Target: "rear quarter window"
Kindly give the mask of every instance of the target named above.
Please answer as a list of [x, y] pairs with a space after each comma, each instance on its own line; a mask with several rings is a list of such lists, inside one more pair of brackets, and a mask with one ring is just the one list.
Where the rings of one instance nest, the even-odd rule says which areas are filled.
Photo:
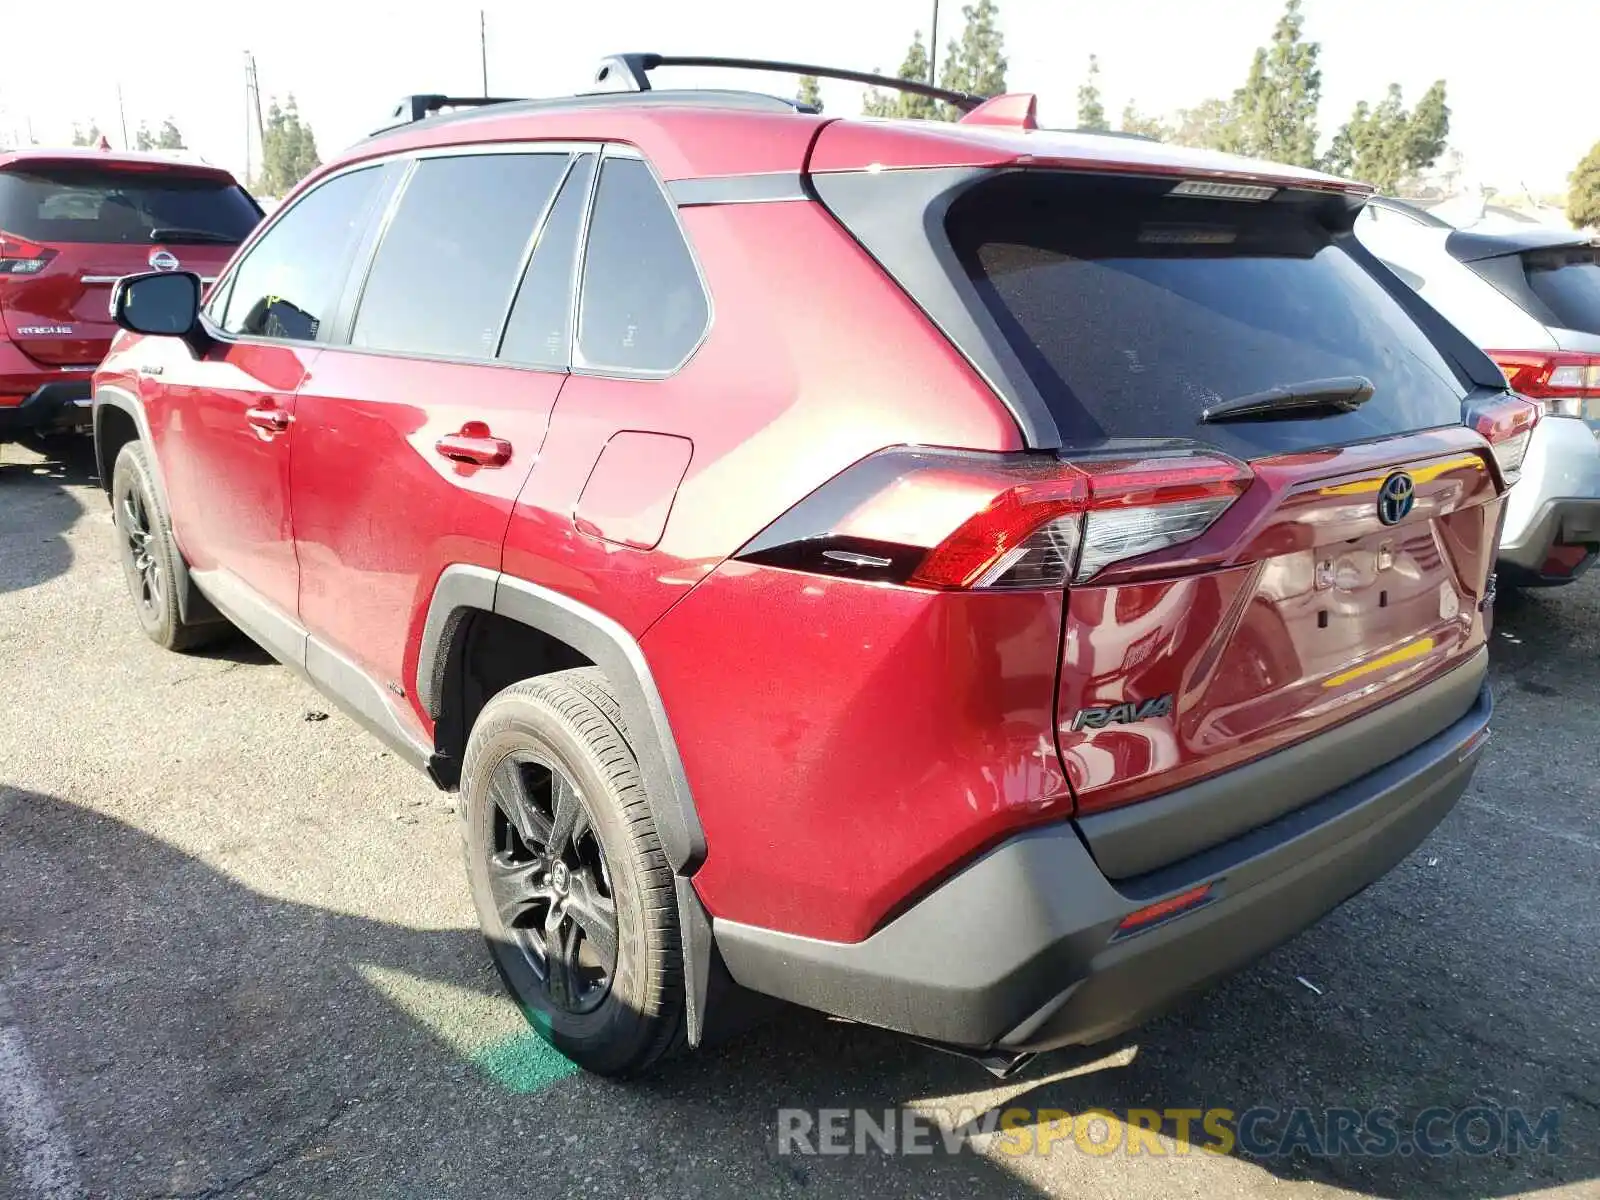
[[[1172, 183], [1037, 172], [1006, 175], [972, 189], [951, 207], [945, 227], [958, 264], [1048, 405], [1067, 445], [1123, 438], [1196, 438], [1237, 454], [1254, 455], [1353, 442], [1460, 422], [1464, 388], [1437, 347], [1348, 250], [1353, 234], [1328, 230], [1308, 205], [1280, 202], [1246, 203], [1168, 196]], [[1219, 401], [1298, 382], [1361, 375], [1374, 383], [1374, 397], [1353, 414], [1220, 425], [1200, 424], [1202, 410]]]

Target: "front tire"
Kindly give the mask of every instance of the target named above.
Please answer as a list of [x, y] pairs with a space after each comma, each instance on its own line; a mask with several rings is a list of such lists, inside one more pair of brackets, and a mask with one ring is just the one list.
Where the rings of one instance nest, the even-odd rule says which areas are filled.
[[527, 1017], [544, 1039], [579, 1066], [601, 1075], [626, 1076], [644, 1072], [682, 1043], [685, 1027], [685, 994], [672, 874], [656, 834], [635, 759], [603, 675], [591, 667], [523, 681], [502, 691], [483, 708], [468, 741], [461, 778], [468, 874], [475, 906], [496, 967]]
[[171, 534], [169, 518], [159, 503], [144, 445], [132, 440], [121, 448], [114, 464], [111, 493], [121, 561], [141, 628], [152, 641], [168, 650], [185, 652], [217, 637], [218, 627], [193, 625], [184, 621], [178, 604], [175, 567], [178, 553]]

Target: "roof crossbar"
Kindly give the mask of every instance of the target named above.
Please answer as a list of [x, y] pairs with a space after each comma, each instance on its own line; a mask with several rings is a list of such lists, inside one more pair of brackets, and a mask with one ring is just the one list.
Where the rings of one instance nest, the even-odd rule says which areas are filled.
[[405, 123], [420, 121], [446, 108], [474, 107], [514, 102], [515, 98], [479, 97], [454, 97], [438, 94], [417, 94], [403, 97], [392, 115], [395, 121]]
[[870, 85], [928, 97], [947, 103], [964, 113], [975, 110], [987, 97], [942, 88], [912, 80], [818, 65], [767, 60], [705, 56], [675, 56], [652, 53], [625, 53], [609, 56], [603, 60], [596, 74], [595, 82], [608, 90], [644, 92], [652, 89], [647, 73], [661, 67], [707, 67], [807, 75]]

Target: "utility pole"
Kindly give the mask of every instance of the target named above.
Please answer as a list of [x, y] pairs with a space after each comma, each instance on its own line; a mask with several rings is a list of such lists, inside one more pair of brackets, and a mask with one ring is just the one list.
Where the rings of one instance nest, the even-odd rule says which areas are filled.
[[929, 69], [928, 82], [931, 86], [936, 84], [936, 62], [938, 46], [938, 41], [937, 37], [939, 0], [932, 0], [932, 13], [929, 52]]
[[482, 95], [488, 98], [486, 38], [485, 12], [480, 8], [480, 49], [481, 63]]
[[118, 108], [123, 142], [125, 151], [130, 149], [123, 98], [122, 89], [119, 81], [117, 85]]
[[262, 116], [259, 85], [255, 61], [252, 53], [245, 50], [246, 68], [246, 183], [250, 182], [250, 134], [252, 117], [258, 144], [261, 148], [263, 171], [265, 166], [264, 122]]

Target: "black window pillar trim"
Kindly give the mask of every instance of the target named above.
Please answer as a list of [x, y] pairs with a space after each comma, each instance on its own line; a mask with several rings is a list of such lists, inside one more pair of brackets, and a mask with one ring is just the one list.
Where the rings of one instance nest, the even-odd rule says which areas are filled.
[[956, 257], [945, 230], [945, 218], [952, 204], [971, 187], [1003, 172], [989, 167], [944, 167], [881, 171], [814, 172], [807, 177], [818, 198], [848, 232], [926, 314], [1002, 400], [1017, 423], [1028, 449], [1055, 450], [1063, 445], [1056, 419]]

